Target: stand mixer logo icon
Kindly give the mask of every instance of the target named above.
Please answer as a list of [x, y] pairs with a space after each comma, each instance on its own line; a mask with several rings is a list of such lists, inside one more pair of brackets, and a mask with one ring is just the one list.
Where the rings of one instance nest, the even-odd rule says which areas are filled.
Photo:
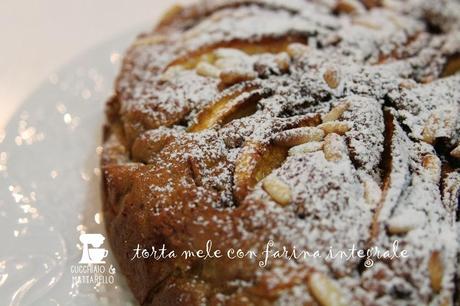
[[103, 248], [98, 248], [104, 243], [105, 237], [101, 234], [81, 234], [79, 239], [83, 245], [83, 251], [81, 259], [79, 262], [81, 264], [102, 264], [106, 262], [102, 260], [108, 255], [108, 250]]

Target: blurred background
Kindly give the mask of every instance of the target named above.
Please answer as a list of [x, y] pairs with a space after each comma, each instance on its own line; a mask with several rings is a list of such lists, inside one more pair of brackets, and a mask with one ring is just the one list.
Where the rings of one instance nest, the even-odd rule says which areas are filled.
[[103, 42], [134, 27], [145, 25], [145, 30], [149, 29], [167, 8], [177, 3], [187, 3], [192, 2], [187, 0], [178, 1], [138, 0], [30, 0], [26, 1], [8, 0], [0, 0], [0, 131], [5, 128], [8, 120], [24, 99], [45, 80], [52, 76], [54, 71], [80, 53], [99, 42]]

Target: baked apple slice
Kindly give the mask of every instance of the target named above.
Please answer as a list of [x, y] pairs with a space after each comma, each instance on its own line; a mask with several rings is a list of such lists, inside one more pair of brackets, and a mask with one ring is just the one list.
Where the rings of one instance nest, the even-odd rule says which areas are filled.
[[279, 146], [268, 143], [263, 143], [252, 141], [248, 141], [237, 159], [234, 176], [234, 195], [237, 201], [241, 202], [257, 183], [271, 173], [274, 169], [278, 168], [287, 157], [288, 147]]
[[311, 116], [307, 115], [302, 118], [298, 118], [294, 126], [290, 125], [283, 127], [281, 131], [276, 133], [265, 142], [247, 141], [240, 154], [236, 162], [234, 181], [235, 186], [234, 195], [237, 201], [242, 201], [258, 182], [265, 178], [275, 169], [281, 166], [288, 155], [294, 155], [305, 152], [321, 150], [323, 147], [323, 140], [325, 140], [327, 156], [329, 160], [337, 160], [341, 159], [341, 153], [336, 150], [342, 143], [338, 134], [343, 134], [348, 128], [345, 123], [334, 121], [328, 122], [315, 126], [320, 123], [320, 116]]
[[233, 120], [251, 115], [257, 111], [257, 103], [263, 98], [268, 96], [269, 92], [265, 90], [260, 90], [252, 85], [248, 85], [232, 92], [232, 93], [222, 96], [213, 103], [201, 111], [198, 115], [195, 123], [189, 127], [188, 132], [199, 132], [206, 129], [212, 128], [213, 126], [225, 124]]

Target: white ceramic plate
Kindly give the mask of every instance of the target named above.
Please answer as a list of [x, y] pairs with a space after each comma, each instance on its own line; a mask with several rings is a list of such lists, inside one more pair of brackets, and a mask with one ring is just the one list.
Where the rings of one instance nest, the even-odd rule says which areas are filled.
[[[84, 275], [83, 271], [75, 270], [82, 255], [80, 233], [99, 233], [105, 235], [100, 212], [100, 172], [98, 166], [104, 103], [112, 92], [114, 79], [118, 71], [121, 55], [140, 29], [134, 29], [129, 32], [94, 48], [83, 54], [55, 74], [51, 75], [30, 98], [25, 101], [0, 137], [0, 305], [132, 305], [132, 299], [121, 275], [110, 256], [105, 259], [104, 271], [85, 273], [90, 276], [101, 276], [106, 278], [94, 284], [92, 280], [84, 284], [75, 285], [75, 277]], [[100, 248], [110, 248], [106, 240]]]

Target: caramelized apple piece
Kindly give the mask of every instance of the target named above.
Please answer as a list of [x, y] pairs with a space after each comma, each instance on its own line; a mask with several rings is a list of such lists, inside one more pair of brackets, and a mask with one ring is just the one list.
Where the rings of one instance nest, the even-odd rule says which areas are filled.
[[255, 185], [269, 174], [276, 168], [280, 166], [287, 156], [287, 148], [269, 144], [263, 144], [256, 142], [248, 142], [243, 148], [236, 162], [234, 177], [235, 190], [234, 193], [236, 199], [241, 202], [252, 189]]
[[257, 110], [257, 102], [267, 95], [263, 92], [254, 88], [254, 87], [251, 86], [244, 88], [223, 96], [209, 106], [204, 109], [198, 114], [196, 123], [191, 126], [188, 130], [190, 132], [198, 132], [212, 127], [216, 125], [221, 125], [236, 119], [251, 115]]
[[[238, 201], [242, 201], [257, 183], [263, 179], [282, 164], [287, 157], [290, 150], [291, 155], [301, 154], [301, 152], [307, 153], [311, 151], [320, 150], [322, 146], [320, 142], [325, 135], [324, 131], [311, 125], [319, 124], [320, 120], [320, 115], [308, 115], [302, 118], [298, 118], [292, 125], [287, 125], [291, 128], [283, 131], [274, 135], [269, 143], [264, 143], [249, 141], [243, 148], [237, 160], [234, 177], [235, 179], [235, 197]], [[286, 206], [288, 195], [279, 196], [277, 202]], [[312, 143], [311, 147], [300, 147], [301, 144]], [[264, 186], [268, 193], [271, 186]], [[281, 187], [279, 189], [287, 190], [287, 188]], [[281, 184], [274, 184], [280, 187]]]

